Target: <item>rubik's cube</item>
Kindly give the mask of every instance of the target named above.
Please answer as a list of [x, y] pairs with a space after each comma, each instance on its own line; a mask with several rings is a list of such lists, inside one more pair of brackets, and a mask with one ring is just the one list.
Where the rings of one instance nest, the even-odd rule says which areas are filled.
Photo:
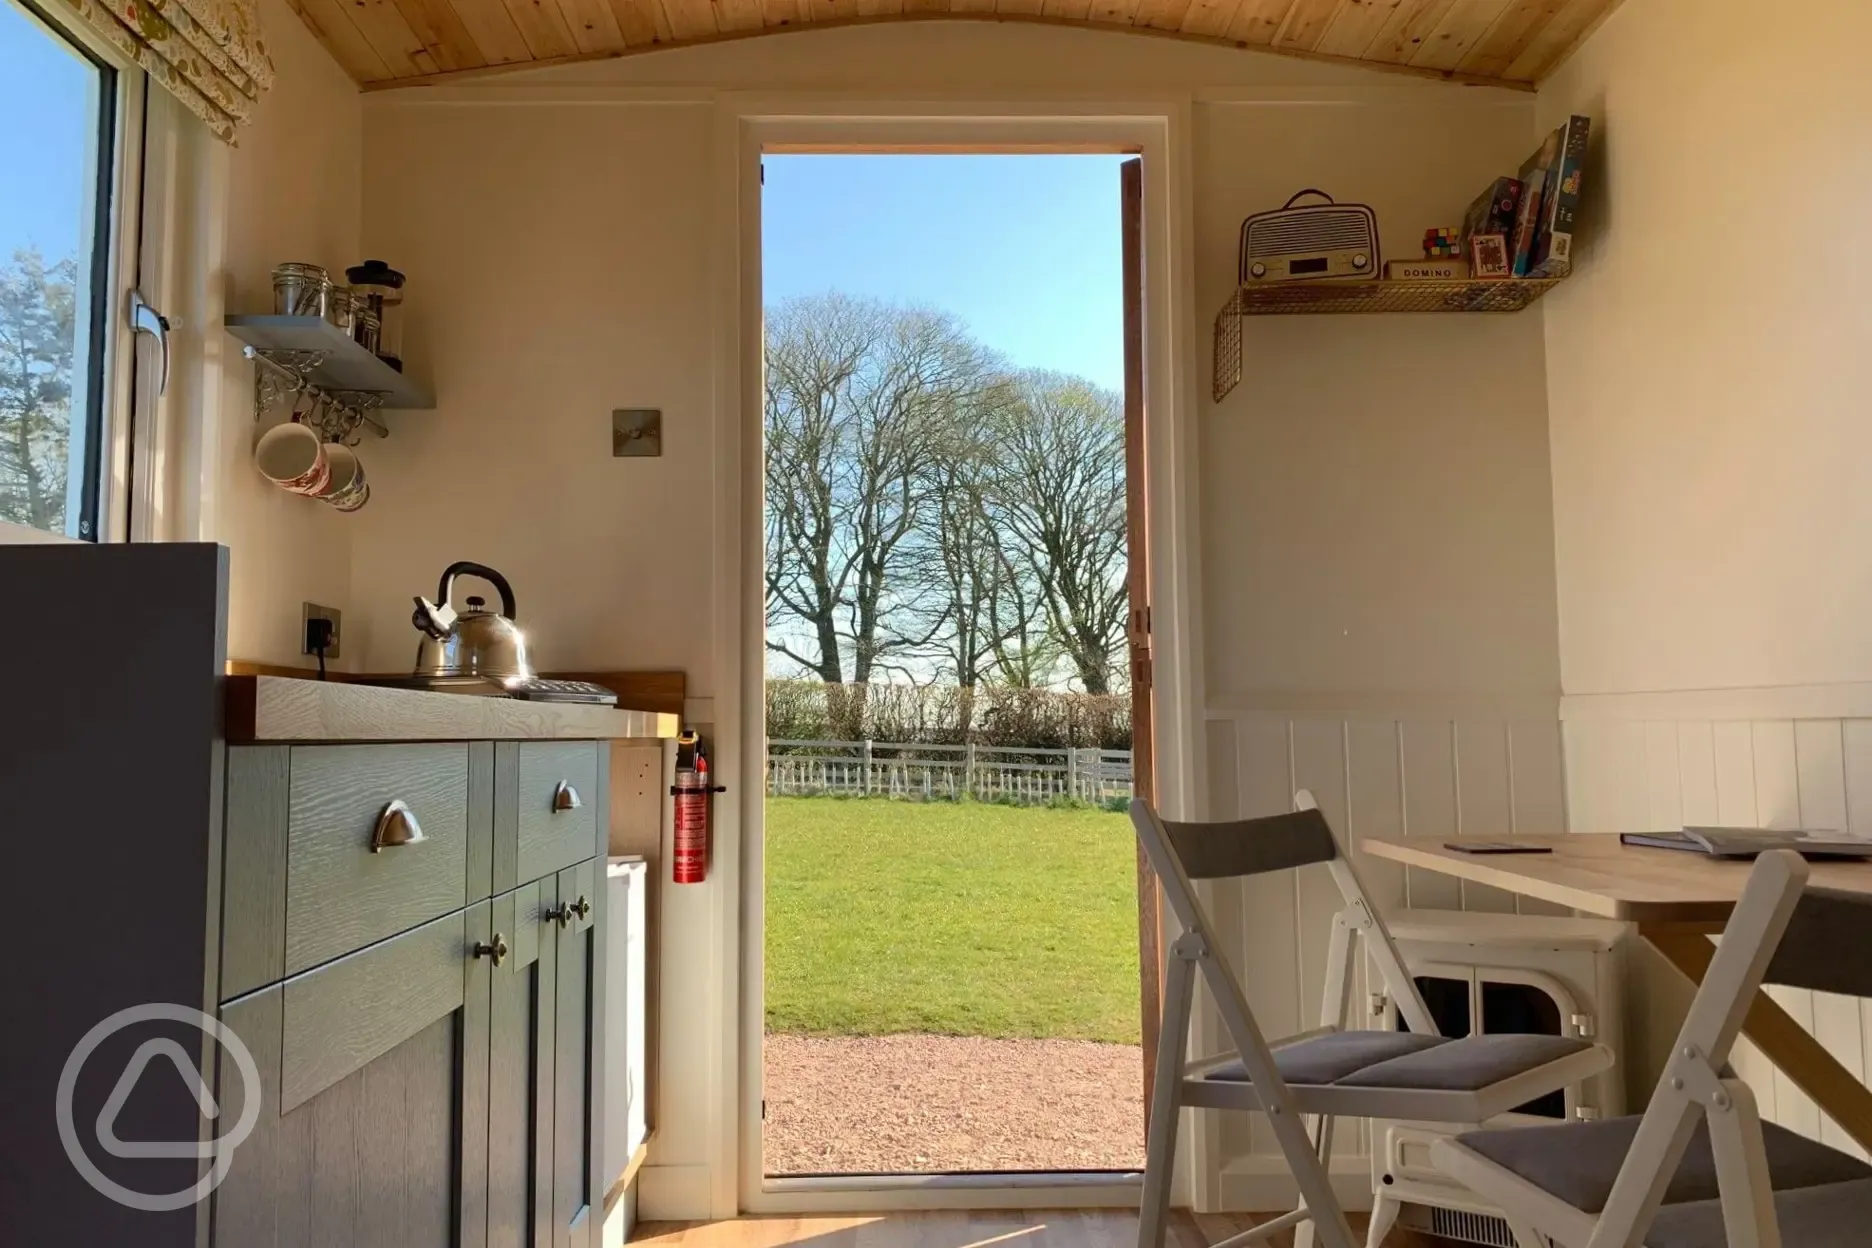
[[1460, 255], [1459, 228], [1431, 228], [1425, 232], [1423, 243], [1425, 259], [1436, 259], [1453, 258]]

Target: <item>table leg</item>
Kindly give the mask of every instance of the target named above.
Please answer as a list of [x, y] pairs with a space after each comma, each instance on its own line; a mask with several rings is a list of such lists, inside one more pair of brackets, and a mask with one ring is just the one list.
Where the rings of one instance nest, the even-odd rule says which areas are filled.
[[[1872, 1090], [1849, 1072], [1810, 1034], [1764, 992], [1758, 989], [1742, 1028], [1744, 1035], [1828, 1116], [1863, 1148], [1872, 1151]], [[1700, 987], [1716, 952], [1707, 934], [1640, 925], [1640, 934], [1667, 960]]]

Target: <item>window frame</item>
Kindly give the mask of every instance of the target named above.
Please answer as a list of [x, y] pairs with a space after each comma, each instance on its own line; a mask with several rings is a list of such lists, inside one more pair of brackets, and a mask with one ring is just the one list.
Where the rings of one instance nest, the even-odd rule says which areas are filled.
[[129, 463], [136, 413], [138, 354], [124, 314], [138, 273], [138, 249], [143, 230], [142, 177], [145, 146], [146, 75], [105, 40], [79, 22], [65, 20], [34, 0], [0, 0], [99, 70], [103, 79], [93, 126], [95, 142], [89, 168], [92, 195], [86, 289], [83, 294], [85, 379], [83, 412], [73, 408], [74, 433], [82, 419], [82, 455], [68, 471], [80, 472], [78, 533], [54, 533], [0, 519], [0, 544], [123, 541], [130, 535], [131, 497]]

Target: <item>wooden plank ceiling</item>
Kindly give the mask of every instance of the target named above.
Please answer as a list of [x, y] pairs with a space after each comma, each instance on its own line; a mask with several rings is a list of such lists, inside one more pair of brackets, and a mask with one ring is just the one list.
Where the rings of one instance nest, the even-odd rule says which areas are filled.
[[445, 76], [625, 55], [662, 48], [820, 26], [947, 18], [1064, 24], [1174, 37], [1472, 82], [1531, 88], [1589, 34], [1620, 0], [290, 0], [295, 9], [354, 79], [370, 88], [408, 86]]

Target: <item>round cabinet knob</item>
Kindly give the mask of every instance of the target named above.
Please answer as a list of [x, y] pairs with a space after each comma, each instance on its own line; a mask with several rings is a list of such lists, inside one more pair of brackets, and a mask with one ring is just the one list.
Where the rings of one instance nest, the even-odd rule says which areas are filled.
[[1353, 256], [1351, 262], [1354, 268], [1361, 270], [1365, 269], [1370, 265], [1369, 257], [1362, 253], [1358, 253]]
[[477, 942], [473, 947], [472, 953], [475, 958], [488, 957], [494, 966], [499, 967], [509, 954], [510, 950], [502, 934], [496, 933], [492, 943]]
[[542, 916], [548, 921], [558, 923], [562, 929], [568, 927], [575, 921], [581, 922], [588, 918], [592, 911], [592, 906], [584, 895], [580, 895], [575, 902], [564, 903], [547, 909]]

